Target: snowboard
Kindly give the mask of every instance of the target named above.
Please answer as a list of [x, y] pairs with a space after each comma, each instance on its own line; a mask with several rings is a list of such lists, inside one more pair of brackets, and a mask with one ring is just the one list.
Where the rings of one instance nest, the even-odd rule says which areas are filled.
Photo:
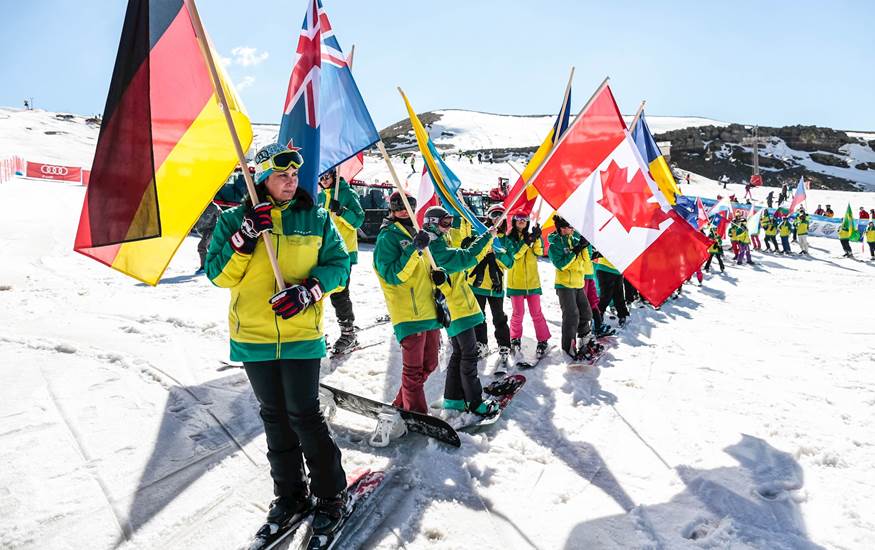
[[506, 408], [524, 385], [526, 381], [525, 375], [515, 374], [495, 380], [482, 389], [484, 393], [496, 399], [499, 404], [499, 409], [497, 413], [489, 417], [480, 417], [471, 413], [466, 414], [465, 417], [471, 421], [461, 425], [458, 429], [463, 430], [471, 430], [490, 425], [496, 423]]
[[320, 383], [320, 387], [331, 393], [334, 404], [339, 408], [365, 416], [377, 419], [381, 412], [397, 410], [409, 431], [431, 437], [454, 447], [461, 447], [461, 442], [457, 433], [447, 422], [440, 418], [426, 414], [401, 409], [389, 404], [355, 394]]
[[367, 470], [349, 483], [347, 490], [349, 499], [342, 519], [332, 532], [328, 533], [313, 532], [311, 526], [306, 549], [311, 550], [330, 550], [340, 543], [345, 530], [360, 525], [370, 509], [368, 502], [380, 488], [386, 476], [384, 472]]
[[534, 360], [528, 361], [524, 360], [520, 360], [516, 362], [515, 367], [518, 370], [523, 370], [530, 369], [535, 367], [550, 353], [554, 346], [550, 345], [552, 346], [548, 346], [544, 353], [540, 356], [536, 356]]

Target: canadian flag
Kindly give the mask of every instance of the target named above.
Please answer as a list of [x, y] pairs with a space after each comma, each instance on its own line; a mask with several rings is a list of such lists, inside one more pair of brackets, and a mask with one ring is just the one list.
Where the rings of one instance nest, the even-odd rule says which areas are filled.
[[652, 304], [659, 305], [701, 266], [708, 255], [709, 240], [673, 211], [654, 181], [624, 123], [609, 86], [605, 83], [599, 89], [562, 138], [532, 182], [546, 201], [612, 263], [639, 291]]

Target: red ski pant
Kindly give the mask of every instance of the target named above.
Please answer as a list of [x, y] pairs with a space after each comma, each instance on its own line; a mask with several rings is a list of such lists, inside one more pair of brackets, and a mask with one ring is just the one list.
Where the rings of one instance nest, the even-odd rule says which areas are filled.
[[403, 367], [401, 386], [393, 402], [394, 406], [407, 410], [423, 413], [428, 413], [428, 407], [424, 391], [424, 384], [428, 377], [438, 367], [438, 357], [440, 342], [440, 331], [436, 329], [406, 336], [401, 342]]

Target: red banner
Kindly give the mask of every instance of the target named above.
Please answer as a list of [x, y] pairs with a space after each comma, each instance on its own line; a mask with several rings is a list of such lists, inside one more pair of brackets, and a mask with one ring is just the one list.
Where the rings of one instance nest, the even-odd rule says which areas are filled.
[[24, 161], [21, 157], [15, 156], [0, 159], [0, 183], [11, 180], [14, 177], [23, 173], [24, 169]]
[[763, 180], [761, 175], [757, 174], [756, 175], [752, 175], [750, 179], [750, 184], [753, 186], [762, 186], [763, 184]]
[[26, 177], [30, 178], [41, 179], [57, 180], [75, 182], [81, 182], [82, 178], [82, 169], [78, 167], [64, 166], [58, 165], [37, 163], [28, 161], [26, 171]]

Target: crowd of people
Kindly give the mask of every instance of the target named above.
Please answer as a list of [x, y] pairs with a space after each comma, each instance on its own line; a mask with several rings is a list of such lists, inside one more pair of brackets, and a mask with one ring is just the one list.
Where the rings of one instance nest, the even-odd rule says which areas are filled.
[[[347, 499], [341, 456], [319, 408], [319, 362], [329, 349], [323, 325], [324, 297], [330, 298], [341, 331], [331, 350], [335, 353], [353, 351], [358, 344], [350, 288], [351, 269], [358, 261], [357, 229], [365, 219], [357, 194], [332, 170], [320, 178], [318, 195], [314, 197], [299, 185], [297, 171], [305, 161], [299, 152], [271, 143], [255, 155], [256, 201], [246, 196], [239, 207], [209, 213], [217, 220], [200, 252], [203, 270], [215, 286], [230, 288], [229, 323], [231, 359], [242, 363], [260, 407], [275, 495], [268, 514], [268, 522], [281, 523], [304, 509], [315, 508], [314, 530], [329, 530], [340, 522]], [[485, 314], [488, 308], [500, 362], [521, 353], [525, 319], [528, 313], [536, 341], [536, 357], [547, 354], [552, 336], [541, 307], [543, 289], [538, 263], [546, 255], [554, 270], [553, 285], [561, 311], [560, 349], [569, 363], [591, 360], [602, 350], [598, 340], [628, 322], [628, 304], [639, 298], [620, 272], [562, 217], [554, 215], [555, 230], [546, 238], [524, 210], [506, 212], [500, 204], [488, 209], [485, 233], [475, 235], [469, 222], [436, 205], [426, 209], [419, 224], [415, 218], [416, 199], [397, 190], [389, 197], [388, 211], [373, 249], [373, 265], [401, 354], [401, 382], [392, 404], [399, 409], [428, 414], [424, 385], [437, 368], [443, 330], [451, 347], [440, 409], [483, 419], [499, 413], [499, 401], [484, 392], [477, 362], [491, 353]], [[799, 254], [808, 255], [808, 217], [802, 209], [793, 220], [762, 214], [761, 224], [753, 232], [740, 212], [731, 220], [728, 234], [735, 263], [751, 263], [751, 249], [791, 255], [791, 240], [799, 244]], [[381, 415], [370, 442], [379, 447], [405, 434], [406, 426], [398, 414]], [[723, 272], [723, 240], [714, 226], [702, 230], [714, 241], [703, 270], [710, 271], [714, 258]], [[263, 235], [268, 234], [282, 283], [278, 284]], [[865, 235], [875, 258], [875, 220], [869, 222]], [[608, 306], [613, 306], [618, 327], [605, 323]], [[759, 239], [759, 231], [765, 232], [765, 249]], [[510, 317], [504, 308], [510, 301]]]

